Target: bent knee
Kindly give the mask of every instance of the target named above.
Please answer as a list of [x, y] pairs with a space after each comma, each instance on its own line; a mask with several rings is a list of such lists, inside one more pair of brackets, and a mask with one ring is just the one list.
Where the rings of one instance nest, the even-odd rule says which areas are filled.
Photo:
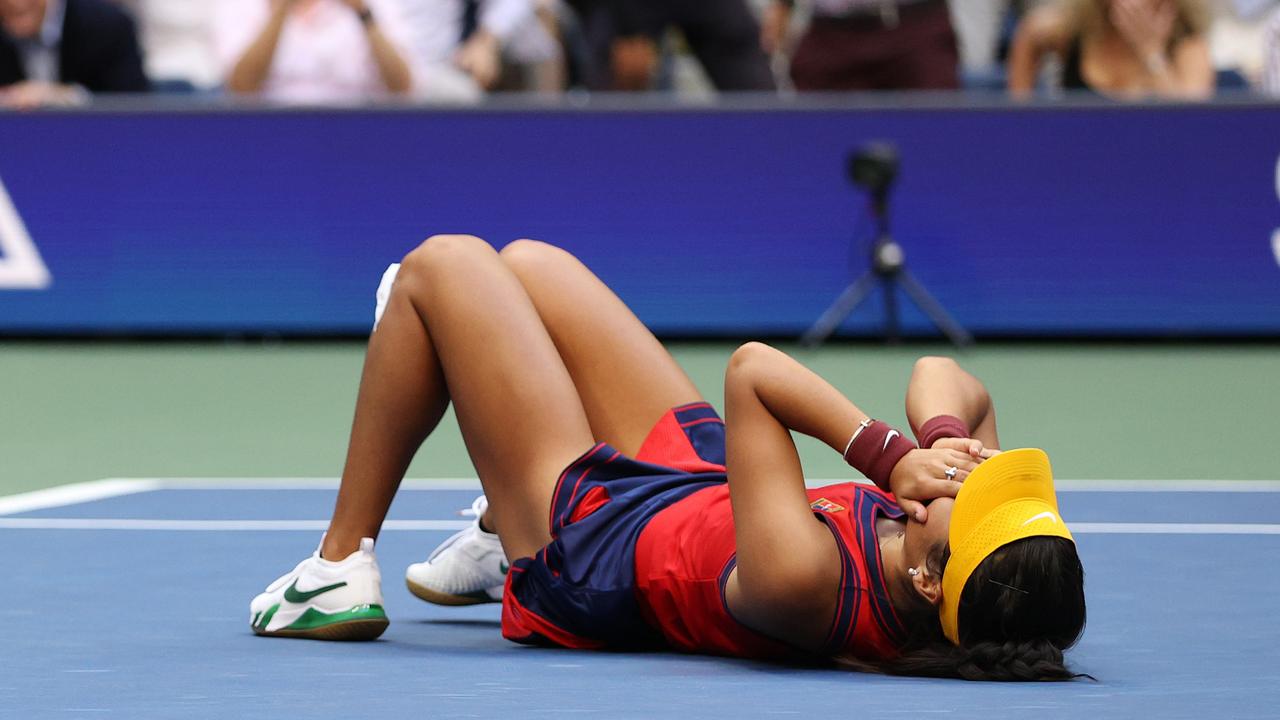
[[500, 252], [503, 261], [518, 274], [538, 267], [567, 255], [565, 251], [553, 245], [542, 241], [530, 239], [517, 239], [504, 247]]
[[428, 271], [441, 265], [467, 261], [472, 258], [495, 254], [494, 249], [484, 240], [476, 236], [456, 234], [442, 234], [429, 237], [406, 255], [402, 262], [402, 273], [417, 274]]

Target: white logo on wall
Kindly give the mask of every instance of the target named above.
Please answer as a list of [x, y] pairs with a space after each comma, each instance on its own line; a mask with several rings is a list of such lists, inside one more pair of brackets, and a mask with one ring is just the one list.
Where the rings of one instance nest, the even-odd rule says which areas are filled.
[[27, 230], [11, 200], [2, 180], [0, 180], [0, 289], [45, 289], [51, 284], [52, 278]]
[[[1272, 245], [1273, 253], [1278, 265], [1280, 265], [1280, 227], [1273, 231], [1272, 240]], [[1276, 188], [1277, 198], [1280, 199], [1280, 158], [1278, 156], [1276, 168]]]

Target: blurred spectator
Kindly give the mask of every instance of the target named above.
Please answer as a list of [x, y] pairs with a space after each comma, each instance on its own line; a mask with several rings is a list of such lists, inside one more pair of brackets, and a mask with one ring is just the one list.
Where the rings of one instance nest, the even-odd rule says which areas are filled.
[[[802, 90], [920, 90], [953, 89], [958, 87], [958, 49], [946, 0], [813, 0], [813, 17], [792, 58], [790, 73], [796, 88]], [[761, 37], [763, 47], [770, 52], [778, 50], [787, 34], [794, 0], [775, 0], [766, 10]]]
[[966, 79], [966, 84], [973, 82], [984, 87], [1004, 87], [1003, 53], [1012, 23], [1031, 10], [1053, 0], [953, 0], [950, 4], [952, 12], [952, 22], [957, 36], [962, 74]]
[[[559, 64], [561, 57], [559, 46], [548, 27], [552, 25], [553, 4], [532, 0], [404, 0], [404, 16], [409, 28], [411, 51], [434, 75], [464, 74], [467, 81], [479, 89], [561, 89], [564, 85], [558, 74], [545, 83], [532, 78], [544, 63]], [[532, 79], [509, 79], [510, 75], [523, 73], [527, 69]]]
[[0, 0], [0, 104], [25, 108], [47, 105], [79, 104], [87, 100], [88, 93], [127, 92], [144, 92], [149, 89], [133, 22], [123, 10], [102, 0]]
[[1043, 59], [1053, 53], [1062, 60], [1061, 86], [1066, 90], [1089, 89], [1111, 96], [1130, 98], [1153, 96], [1169, 98], [1205, 98], [1212, 94], [1216, 82], [1206, 37], [1208, 18], [1203, 0], [1061, 0], [1030, 13], [1018, 27], [1009, 59], [1008, 88], [1016, 98], [1032, 95]]
[[223, 81], [214, 51], [213, 28], [213, 11], [216, 3], [209, 0], [116, 0], [121, 4], [129, 8], [138, 20], [142, 44], [146, 61], [146, 71], [157, 92], [175, 92], [213, 89]]
[[646, 90], [652, 88], [660, 60], [660, 43], [668, 28], [677, 28], [715, 87], [723, 91], [775, 90], [776, 86], [768, 61], [759, 45], [759, 26], [745, 0], [568, 0], [581, 20], [590, 52], [590, 67], [586, 69], [586, 86], [596, 90]]
[[1218, 74], [1218, 89], [1245, 88], [1251, 84], [1260, 84], [1263, 72], [1263, 46], [1267, 23], [1273, 9], [1280, 6], [1276, 0], [1208, 0], [1212, 20], [1208, 36], [1211, 57]]
[[1265, 60], [1260, 85], [1263, 92], [1271, 97], [1280, 98], [1280, 8], [1277, 8], [1272, 14], [1267, 26], [1264, 38], [1263, 51]]
[[232, 93], [256, 95], [270, 100], [295, 103], [344, 103], [369, 101], [409, 95], [415, 82], [407, 54], [406, 24], [397, 0], [217, 0], [213, 24], [216, 53], [226, 74], [225, 88]]

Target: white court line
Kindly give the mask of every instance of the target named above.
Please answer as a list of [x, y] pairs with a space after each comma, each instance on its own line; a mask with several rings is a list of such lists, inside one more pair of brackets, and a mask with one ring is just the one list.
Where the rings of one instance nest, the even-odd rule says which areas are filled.
[[[340, 478], [332, 477], [168, 477], [170, 478], [148, 478], [158, 484], [157, 489], [176, 490], [276, 490], [309, 489], [337, 490]], [[479, 490], [481, 486], [478, 478], [447, 477], [443, 478], [407, 478], [401, 482], [400, 489], [418, 491]]]
[[106, 479], [66, 485], [8, 496], [0, 497], [0, 516], [90, 502], [125, 495], [147, 492], [159, 489], [163, 486], [159, 481], [151, 479]]
[[[161, 490], [246, 490], [337, 489], [339, 479], [331, 477], [230, 477], [218, 478], [170, 477], [166, 478], [111, 478], [67, 485], [8, 496], [0, 496], [0, 516], [9, 515], [106, 499], [125, 495]], [[1056, 489], [1065, 493], [1088, 492], [1109, 492], [1158, 493], [1174, 492], [1203, 493], [1280, 493], [1280, 481], [1262, 480], [1207, 480], [1058, 480]], [[416, 491], [480, 490], [478, 479], [454, 477], [431, 479], [405, 479], [401, 489]], [[826, 479], [810, 478], [808, 484], [821, 485], [848, 482], [848, 478]]]
[[[1179, 492], [1222, 493], [1280, 493], [1280, 480], [1178, 479], [1125, 480], [1107, 479], [1088, 480], [1078, 479], [1059, 479], [1055, 484], [1058, 492], [1125, 492], [1148, 493]], [[211, 490], [230, 489], [253, 490], [306, 489], [337, 489], [338, 477], [301, 477], [293, 478], [271, 477], [171, 477], [166, 478], [124, 478], [116, 479], [131, 482], [142, 480], [158, 483], [160, 489], [191, 490]], [[400, 488], [418, 491], [445, 490], [477, 490], [481, 487], [477, 478], [450, 477], [432, 479], [420, 478], [404, 480]], [[860, 478], [808, 478], [807, 484], [814, 486], [852, 482], [868, 483]]]
[[1280, 535], [1280, 524], [1218, 523], [1071, 523], [1070, 527], [1072, 534], [1164, 534], [1187, 535]]
[[[328, 520], [190, 520], [103, 518], [0, 518], [0, 529], [39, 530], [119, 530], [152, 531], [322, 531], [328, 528]], [[1071, 523], [1072, 534], [1244, 535], [1280, 535], [1280, 524], [1170, 523]], [[389, 520], [382, 526], [385, 531], [405, 531], [458, 530], [472, 525], [470, 520]]]
[[[328, 520], [188, 520], [109, 518], [0, 518], [0, 529], [75, 530], [198, 531], [325, 531], [329, 524]], [[382, 530], [401, 531], [457, 530], [472, 526], [473, 520], [388, 520], [382, 526]]]
[[1184, 492], [1189, 493], [1280, 493], [1280, 481], [1260, 480], [1191, 479], [1189, 480], [1059, 480], [1055, 482], [1055, 488], [1058, 492], [1155, 493]]

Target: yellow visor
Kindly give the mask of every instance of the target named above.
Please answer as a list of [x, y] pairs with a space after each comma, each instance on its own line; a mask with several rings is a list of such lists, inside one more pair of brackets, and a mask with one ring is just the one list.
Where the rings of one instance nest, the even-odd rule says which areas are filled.
[[942, 600], [939, 610], [943, 632], [952, 643], [959, 644], [958, 614], [960, 597], [969, 578], [978, 565], [998, 548], [1024, 538], [1036, 536], [1062, 537], [1074, 541], [1059, 512], [1048, 455], [1043, 450], [1029, 448], [1009, 450], [984, 461], [968, 476], [958, 493], [952, 513], [949, 531], [950, 556], [942, 577]]

